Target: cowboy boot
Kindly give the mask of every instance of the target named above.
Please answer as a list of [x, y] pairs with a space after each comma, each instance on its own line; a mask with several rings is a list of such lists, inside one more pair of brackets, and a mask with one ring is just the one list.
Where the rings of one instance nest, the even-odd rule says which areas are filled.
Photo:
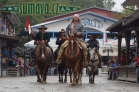
[[84, 60], [83, 65], [86, 66], [88, 65], [87, 54], [88, 53], [84, 52]]
[[99, 63], [98, 68], [102, 68], [101, 61], [102, 63], [102, 60], [99, 56]]

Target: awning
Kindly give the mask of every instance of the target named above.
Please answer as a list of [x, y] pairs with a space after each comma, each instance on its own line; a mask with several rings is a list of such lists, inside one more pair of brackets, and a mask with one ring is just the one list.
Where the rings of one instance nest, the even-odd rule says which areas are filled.
[[19, 43], [20, 39], [16, 37], [12, 36], [11, 36], [0, 34], [0, 39], [7, 42], [8, 43]]
[[12, 36], [11, 36], [0, 34], [0, 38], [4, 39], [2, 38], [12, 40], [19, 41], [19, 38]]
[[29, 35], [29, 32], [24, 30], [23, 30], [17, 35], [20, 36], [24, 36]]

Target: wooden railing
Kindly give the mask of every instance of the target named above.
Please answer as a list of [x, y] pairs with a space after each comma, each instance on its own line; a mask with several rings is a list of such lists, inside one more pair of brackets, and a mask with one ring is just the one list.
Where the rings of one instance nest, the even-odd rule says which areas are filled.
[[118, 80], [123, 80], [128, 81], [137, 82], [137, 77], [136, 70], [136, 66], [124, 65], [126, 66], [119, 66], [118, 69]]

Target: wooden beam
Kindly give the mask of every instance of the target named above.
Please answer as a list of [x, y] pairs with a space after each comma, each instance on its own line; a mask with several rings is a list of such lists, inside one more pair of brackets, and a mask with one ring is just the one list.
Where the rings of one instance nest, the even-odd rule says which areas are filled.
[[131, 35], [131, 31], [128, 31], [123, 34], [125, 34], [126, 44], [126, 65], [130, 64], [129, 63], [129, 51], [130, 43]]
[[122, 35], [120, 35], [122, 34], [118, 35], [118, 62], [120, 65], [121, 59], [121, 47]]

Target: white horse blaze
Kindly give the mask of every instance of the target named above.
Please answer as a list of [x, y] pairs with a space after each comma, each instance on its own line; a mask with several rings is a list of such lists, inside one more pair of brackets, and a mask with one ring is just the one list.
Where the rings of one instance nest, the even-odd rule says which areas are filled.
[[43, 52], [41, 56], [43, 59], [45, 56]]

